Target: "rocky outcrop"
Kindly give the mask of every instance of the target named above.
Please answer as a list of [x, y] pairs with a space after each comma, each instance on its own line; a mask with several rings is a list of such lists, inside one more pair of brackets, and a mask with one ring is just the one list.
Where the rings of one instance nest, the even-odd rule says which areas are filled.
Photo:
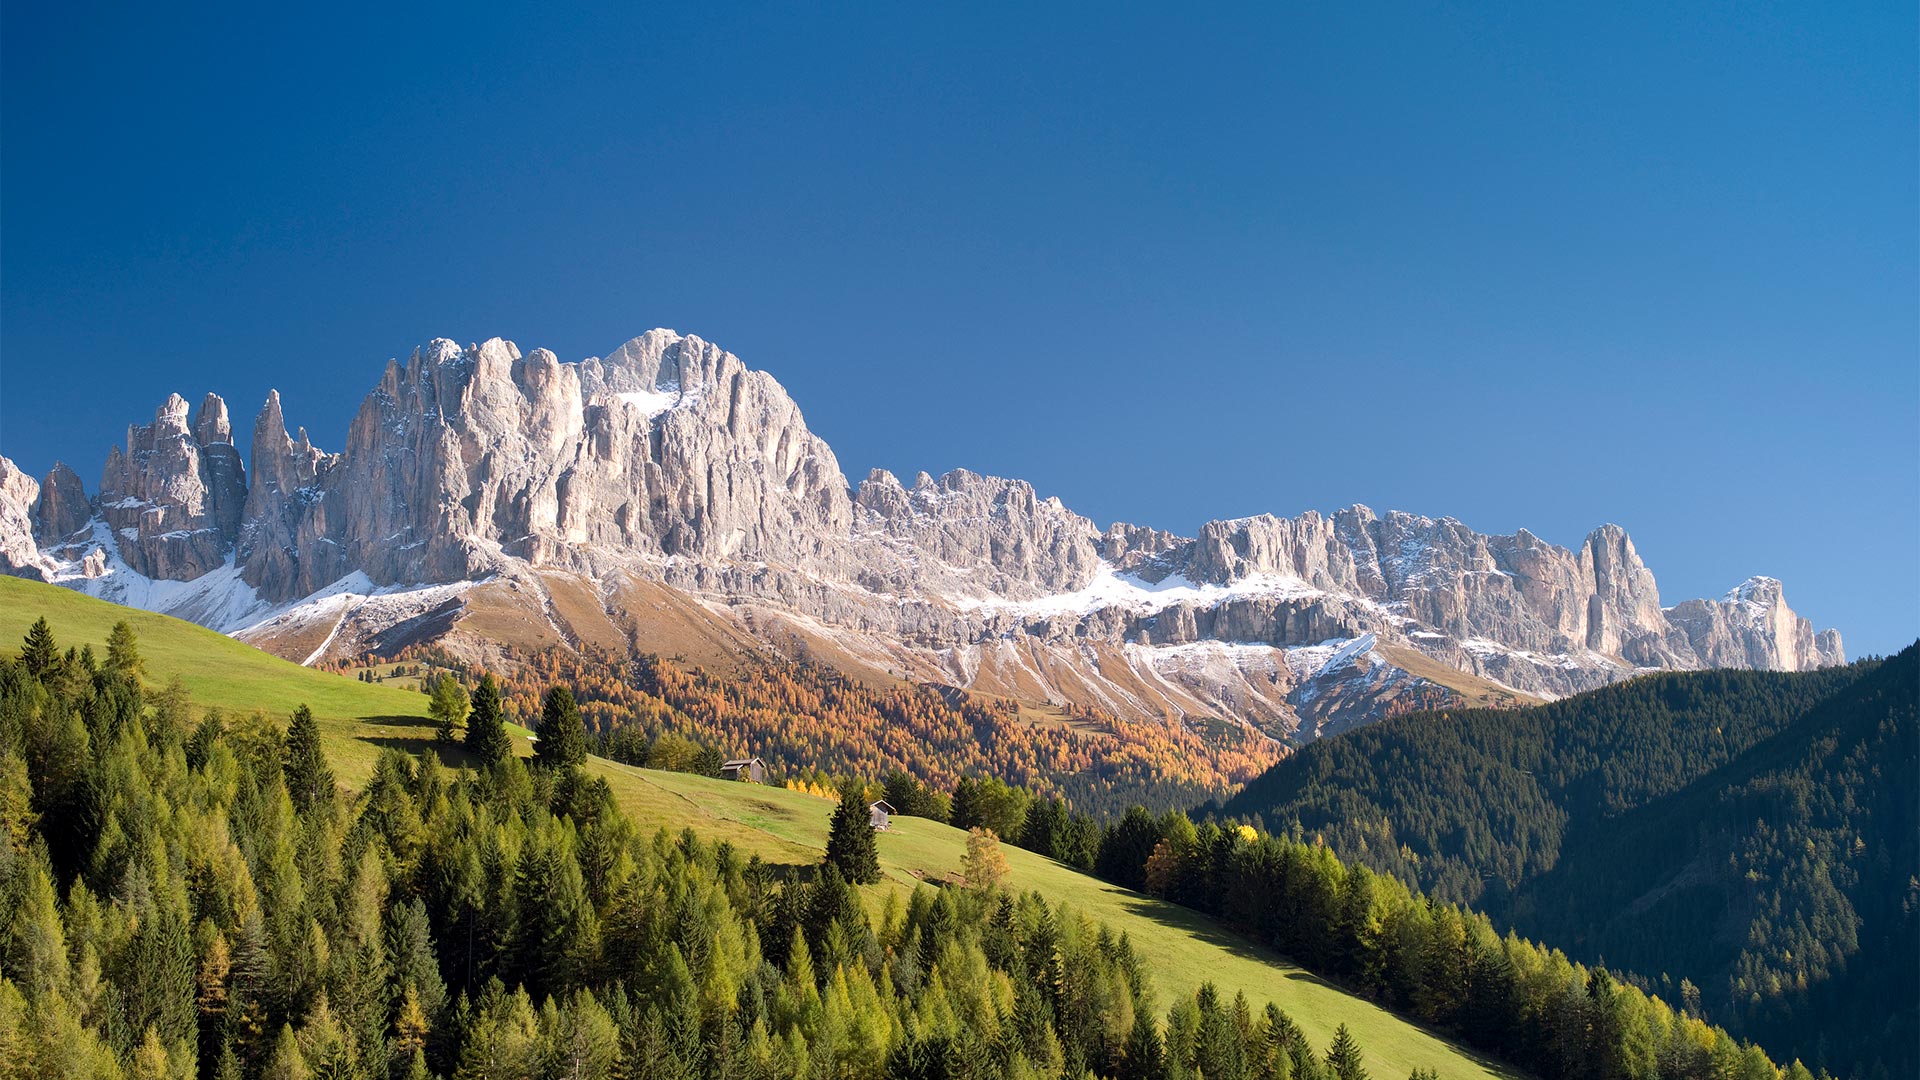
[[192, 580], [223, 564], [239, 529], [247, 495], [245, 471], [232, 437], [224, 401], [209, 393], [191, 425], [188, 402], [175, 393], [157, 410], [153, 424], [129, 426], [125, 450], [117, 447], [110, 453], [101, 481], [99, 512], [116, 536], [122, 558], [137, 572], [151, 578]]
[[[936, 480], [922, 471], [909, 491], [889, 471], [875, 470], [855, 493], [856, 527], [864, 545], [877, 550], [862, 563], [871, 571], [864, 584], [881, 592], [929, 592], [948, 597], [1004, 597], [1021, 599], [1080, 588], [1090, 582], [1101, 566], [1100, 533], [1091, 522], [1067, 510], [1057, 498], [1041, 499], [1028, 483], [955, 470]], [[881, 552], [893, 552], [889, 575], [878, 575], [876, 563], [886, 564]]]
[[94, 513], [80, 477], [65, 462], [56, 462], [41, 485], [39, 497], [33, 509], [35, 535], [44, 546], [56, 546], [68, 540], [84, 528]]
[[[255, 422], [248, 480], [222, 400], [210, 394], [195, 413], [176, 395], [110, 455], [97, 500], [61, 465], [42, 487], [19, 475], [0, 499], [0, 560], [128, 603], [161, 596], [181, 614], [230, 630], [267, 625], [298, 659], [408, 633], [451, 634], [469, 604], [489, 634], [529, 627], [528, 648], [579, 640], [581, 625], [619, 641], [620, 606], [640, 582], [678, 595], [675, 618], [734, 620], [734, 629], [699, 633], [714, 641], [751, 633], [848, 666], [1034, 700], [1076, 701], [1135, 716], [1233, 714], [1275, 732], [1322, 731], [1453, 692], [1484, 700], [1570, 693], [1647, 669], [1712, 666], [1806, 668], [1842, 660], [1837, 633], [1817, 633], [1787, 607], [1777, 582], [1755, 578], [1724, 598], [1662, 607], [1656, 583], [1622, 528], [1603, 526], [1569, 549], [1528, 534], [1484, 535], [1457, 521], [1366, 508], [1208, 522], [1191, 538], [1121, 522], [1103, 529], [1022, 481], [956, 471], [907, 483], [878, 469], [851, 491], [832, 452], [775, 379], [701, 339], [658, 329], [577, 365], [497, 339], [464, 348], [441, 338], [388, 365], [334, 454], [289, 431], [278, 394], [270, 394]], [[140, 587], [145, 578], [202, 581], [192, 590]]]
[[253, 475], [246, 502], [243, 525], [236, 542], [236, 556], [246, 581], [271, 599], [283, 599], [312, 594], [350, 571], [346, 558], [328, 539], [329, 526], [322, 503], [336, 458], [314, 447], [303, 426], [295, 439], [288, 434], [278, 390], [271, 390], [254, 424], [251, 456]]
[[1753, 576], [1718, 600], [1685, 600], [1666, 613], [1670, 622], [1686, 639], [1699, 666], [1791, 670], [1811, 669], [1845, 662], [1838, 630], [1814, 633], [1810, 624], [1787, 607], [1781, 582], [1773, 578]]
[[54, 561], [42, 552], [34, 537], [32, 510], [40, 495], [40, 485], [7, 458], [0, 456], [0, 572], [43, 579], [50, 577]]

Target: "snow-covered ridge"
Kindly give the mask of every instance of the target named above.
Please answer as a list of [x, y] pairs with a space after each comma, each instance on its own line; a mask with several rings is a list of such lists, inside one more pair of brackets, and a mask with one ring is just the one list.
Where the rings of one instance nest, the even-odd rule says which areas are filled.
[[[1040, 618], [1068, 615], [1085, 615], [1115, 607], [1136, 615], [1149, 615], [1180, 605], [1204, 608], [1239, 599], [1260, 598], [1290, 600], [1330, 595], [1294, 576], [1268, 573], [1256, 574], [1225, 584], [1196, 583], [1176, 573], [1155, 581], [1119, 570], [1103, 559], [1091, 582], [1078, 590], [1025, 600], [1011, 600], [994, 596], [949, 597], [948, 602], [957, 608]], [[1370, 605], [1364, 598], [1350, 598]]]

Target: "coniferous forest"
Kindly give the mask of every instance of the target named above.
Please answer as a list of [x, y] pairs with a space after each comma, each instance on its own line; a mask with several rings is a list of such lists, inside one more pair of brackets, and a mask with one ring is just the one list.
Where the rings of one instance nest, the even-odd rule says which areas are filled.
[[1516, 711], [1474, 710], [1409, 715], [1306, 747], [1225, 803], [1224, 815], [1324, 841], [1342, 857], [1488, 912], [1497, 922], [1639, 975], [1668, 995], [1781, 1053], [1857, 1077], [1901, 1077], [1920, 1071], [1920, 729], [1920, 645], [1889, 659], [1805, 674], [1724, 671], [1654, 675], [1541, 707]]

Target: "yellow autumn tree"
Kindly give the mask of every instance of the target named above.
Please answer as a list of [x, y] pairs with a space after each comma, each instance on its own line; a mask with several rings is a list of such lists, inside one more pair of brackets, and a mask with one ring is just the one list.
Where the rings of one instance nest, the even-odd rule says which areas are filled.
[[990, 829], [975, 827], [969, 830], [966, 854], [963, 861], [962, 872], [968, 886], [980, 889], [992, 889], [1000, 884], [1008, 872], [1008, 864], [1000, 849], [997, 835]]

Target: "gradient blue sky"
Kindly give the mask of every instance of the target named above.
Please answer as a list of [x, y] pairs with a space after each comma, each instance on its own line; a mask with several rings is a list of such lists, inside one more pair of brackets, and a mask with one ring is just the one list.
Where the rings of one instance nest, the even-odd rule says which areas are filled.
[[724, 14], [617, 6], [560, 17], [533, 5], [311, 11], [8, 3], [0, 45], [0, 449], [37, 474], [66, 457], [93, 487], [109, 444], [171, 391], [225, 394], [244, 430], [270, 385], [329, 450], [386, 359], [433, 337], [508, 338], [579, 360], [658, 324], [703, 335], [782, 379], [855, 481], [872, 466], [1017, 474], [1103, 524], [1117, 518], [1190, 532], [1208, 518], [1369, 503], [1575, 544], [1603, 520], [1627, 525], [1672, 603], [1765, 572], [1785, 579], [1790, 602], [1860, 652], [1896, 650], [1920, 631], [1920, 281], [1914, 4], [1888, 3], [1276, 7], [1185, 13], [1115, 5], [986, 7], [771, 5]]

